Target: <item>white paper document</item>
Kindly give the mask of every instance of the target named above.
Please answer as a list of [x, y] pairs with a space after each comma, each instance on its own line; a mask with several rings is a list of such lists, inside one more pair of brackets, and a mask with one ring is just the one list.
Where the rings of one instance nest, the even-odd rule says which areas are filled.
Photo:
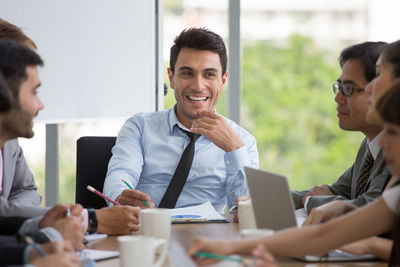
[[84, 258], [88, 258], [93, 260], [95, 261], [108, 259], [117, 257], [120, 255], [119, 251], [98, 250], [88, 249], [84, 249], [81, 253]]
[[185, 220], [194, 222], [198, 221], [211, 222], [220, 222], [227, 221], [221, 214], [217, 212], [210, 202], [210, 201], [200, 205], [181, 208], [171, 209], [170, 212], [171, 218], [173, 222], [178, 221], [183, 221]]
[[301, 227], [304, 222], [307, 218], [308, 215], [307, 214], [304, 208], [299, 209], [295, 210], [295, 214], [298, 228], [299, 227]]
[[86, 240], [90, 242], [91, 241], [93, 241], [106, 238], [109, 235], [105, 234], [99, 234], [96, 233], [92, 234], [85, 234], [85, 236], [84, 236]]

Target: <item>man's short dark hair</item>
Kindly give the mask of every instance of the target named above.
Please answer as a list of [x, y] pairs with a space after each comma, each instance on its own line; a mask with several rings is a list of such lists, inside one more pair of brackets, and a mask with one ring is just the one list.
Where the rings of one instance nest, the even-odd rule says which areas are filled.
[[175, 70], [175, 66], [180, 50], [184, 47], [200, 50], [206, 50], [218, 53], [220, 61], [222, 68], [222, 75], [224, 75], [227, 69], [227, 54], [225, 45], [223, 39], [217, 34], [211, 31], [204, 28], [189, 28], [182, 31], [179, 36], [178, 35], [174, 41], [174, 45], [171, 47], [170, 54], [170, 68], [173, 74]]
[[6, 83], [3, 76], [1, 72], [0, 73], [0, 112], [4, 112], [8, 111], [11, 107], [11, 102], [10, 91], [7, 87]]
[[0, 72], [4, 79], [6, 88], [12, 93], [10, 93], [12, 100], [12, 105], [18, 107], [19, 105], [19, 92], [22, 82], [28, 78], [26, 70], [26, 67], [31, 66], [42, 66], [43, 62], [39, 55], [25, 45], [17, 43], [16, 42], [4, 39], [0, 39]]
[[365, 43], [356, 44], [348, 47], [343, 50], [342, 51], [339, 58], [341, 68], [347, 61], [351, 59], [358, 60], [364, 68], [364, 76], [369, 83], [376, 75], [376, 62], [384, 48], [388, 45], [384, 42], [363, 42]]

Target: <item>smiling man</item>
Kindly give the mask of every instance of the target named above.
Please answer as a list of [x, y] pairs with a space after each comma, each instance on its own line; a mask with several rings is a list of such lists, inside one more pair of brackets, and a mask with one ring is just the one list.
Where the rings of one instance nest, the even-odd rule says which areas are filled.
[[352, 166], [343, 173], [335, 183], [329, 186], [328, 185], [316, 186], [310, 190], [300, 191], [293, 191], [292, 193], [296, 208], [300, 208], [305, 207], [308, 212], [313, 208], [334, 200], [345, 200], [357, 206], [361, 206], [371, 201], [380, 196], [389, 178], [389, 172], [385, 165], [382, 152], [379, 146], [379, 142], [381, 135], [382, 127], [367, 122], [366, 117], [368, 110], [368, 97], [365, 91], [366, 86], [375, 76], [375, 64], [380, 53], [386, 44], [382, 42], [366, 42], [360, 44], [354, 45], [347, 48], [342, 51], [340, 57], [340, 64], [342, 68], [342, 72], [336, 83], [333, 86], [337, 108], [337, 114], [339, 127], [346, 131], [358, 131], [364, 134], [365, 138], [360, 147], [356, 158]]
[[[226, 203], [230, 209], [234, 206], [237, 198], [248, 193], [243, 167], [246, 165], [258, 168], [258, 154], [255, 138], [238, 125], [215, 112], [215, 107], [227, 81], [227, 57], [225, 45], [220, 36], [208, 30], [200, 28], [192, 28], [183, 31], [176, 39], [171, 49], [170, 66], [168, 73], [171, 87], [174, 91], [176, 104], [173, 108], [164, 111], [138, 114], [128, 119], [118, 136], [109, 165], [104, 187], [104, 194], [120, 203], [135, 206], [146, 207], [142, 200], [149, 201], [151, 206], [169, 208], [191, 206], [210, 201], [218, 211], [222, 211]], [[120, 179], [126, 179], [136, 190], [127, 189]]]

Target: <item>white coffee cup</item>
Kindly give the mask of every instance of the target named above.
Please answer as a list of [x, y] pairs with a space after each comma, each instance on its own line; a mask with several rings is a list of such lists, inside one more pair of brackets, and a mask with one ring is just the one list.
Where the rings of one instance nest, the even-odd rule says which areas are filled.
[[[119, 236], [117, 239], [119, 244], [120, 258], [120, 267], [129, 267], [133, 266], [150, 267], [158, 267], [162, 265], [166, 257], [167, 251], [166, 239], [157, 239], [152, 237], [146, 236], [131, 236]], [[160, 250], [160, 254], [157, 262], [154, 262], [156, 250]]]
[[238, 204], [238, 211], [239, 227], [240, 229], [257, 228], [253, 209], [251, 199], [244, 201], [240, 201]]
[[171, 226], [171, 222], [169, 209], [154, 208], [152, 209], [145, 209], [141, 210], [139, 214], [140, 226], [140, 233], [147, 236], [151, 236], [157, 238], [165, 239], [168, 242], [170, 238]]
[[242, 229], [240, 232], [242, 239], [251, 239], [264, 237], [272, 235], [276, 232], [275, 231], [271, 229]]

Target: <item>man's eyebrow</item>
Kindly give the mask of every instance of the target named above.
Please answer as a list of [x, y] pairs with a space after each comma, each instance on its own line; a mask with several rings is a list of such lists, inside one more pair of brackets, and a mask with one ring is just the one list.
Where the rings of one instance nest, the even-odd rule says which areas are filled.
[[341, 81], [340, 78], [336, 80], [338, 81], [336, 82], [343, 84], [350, 84], [360, 87], [362, 86], [360, 86], [355, 82], [352, 80], [345, 80]]
[[183, 66], [179, 68], [179, 71], [190, 70], [188, 71], [192, 71], [194, 70], [190, 67], [186, 66]]
[[203, 71], [207, 72], [208, 71], [214, 72], [218, 72], [218, 69], [214, 68], [207, 68]]

